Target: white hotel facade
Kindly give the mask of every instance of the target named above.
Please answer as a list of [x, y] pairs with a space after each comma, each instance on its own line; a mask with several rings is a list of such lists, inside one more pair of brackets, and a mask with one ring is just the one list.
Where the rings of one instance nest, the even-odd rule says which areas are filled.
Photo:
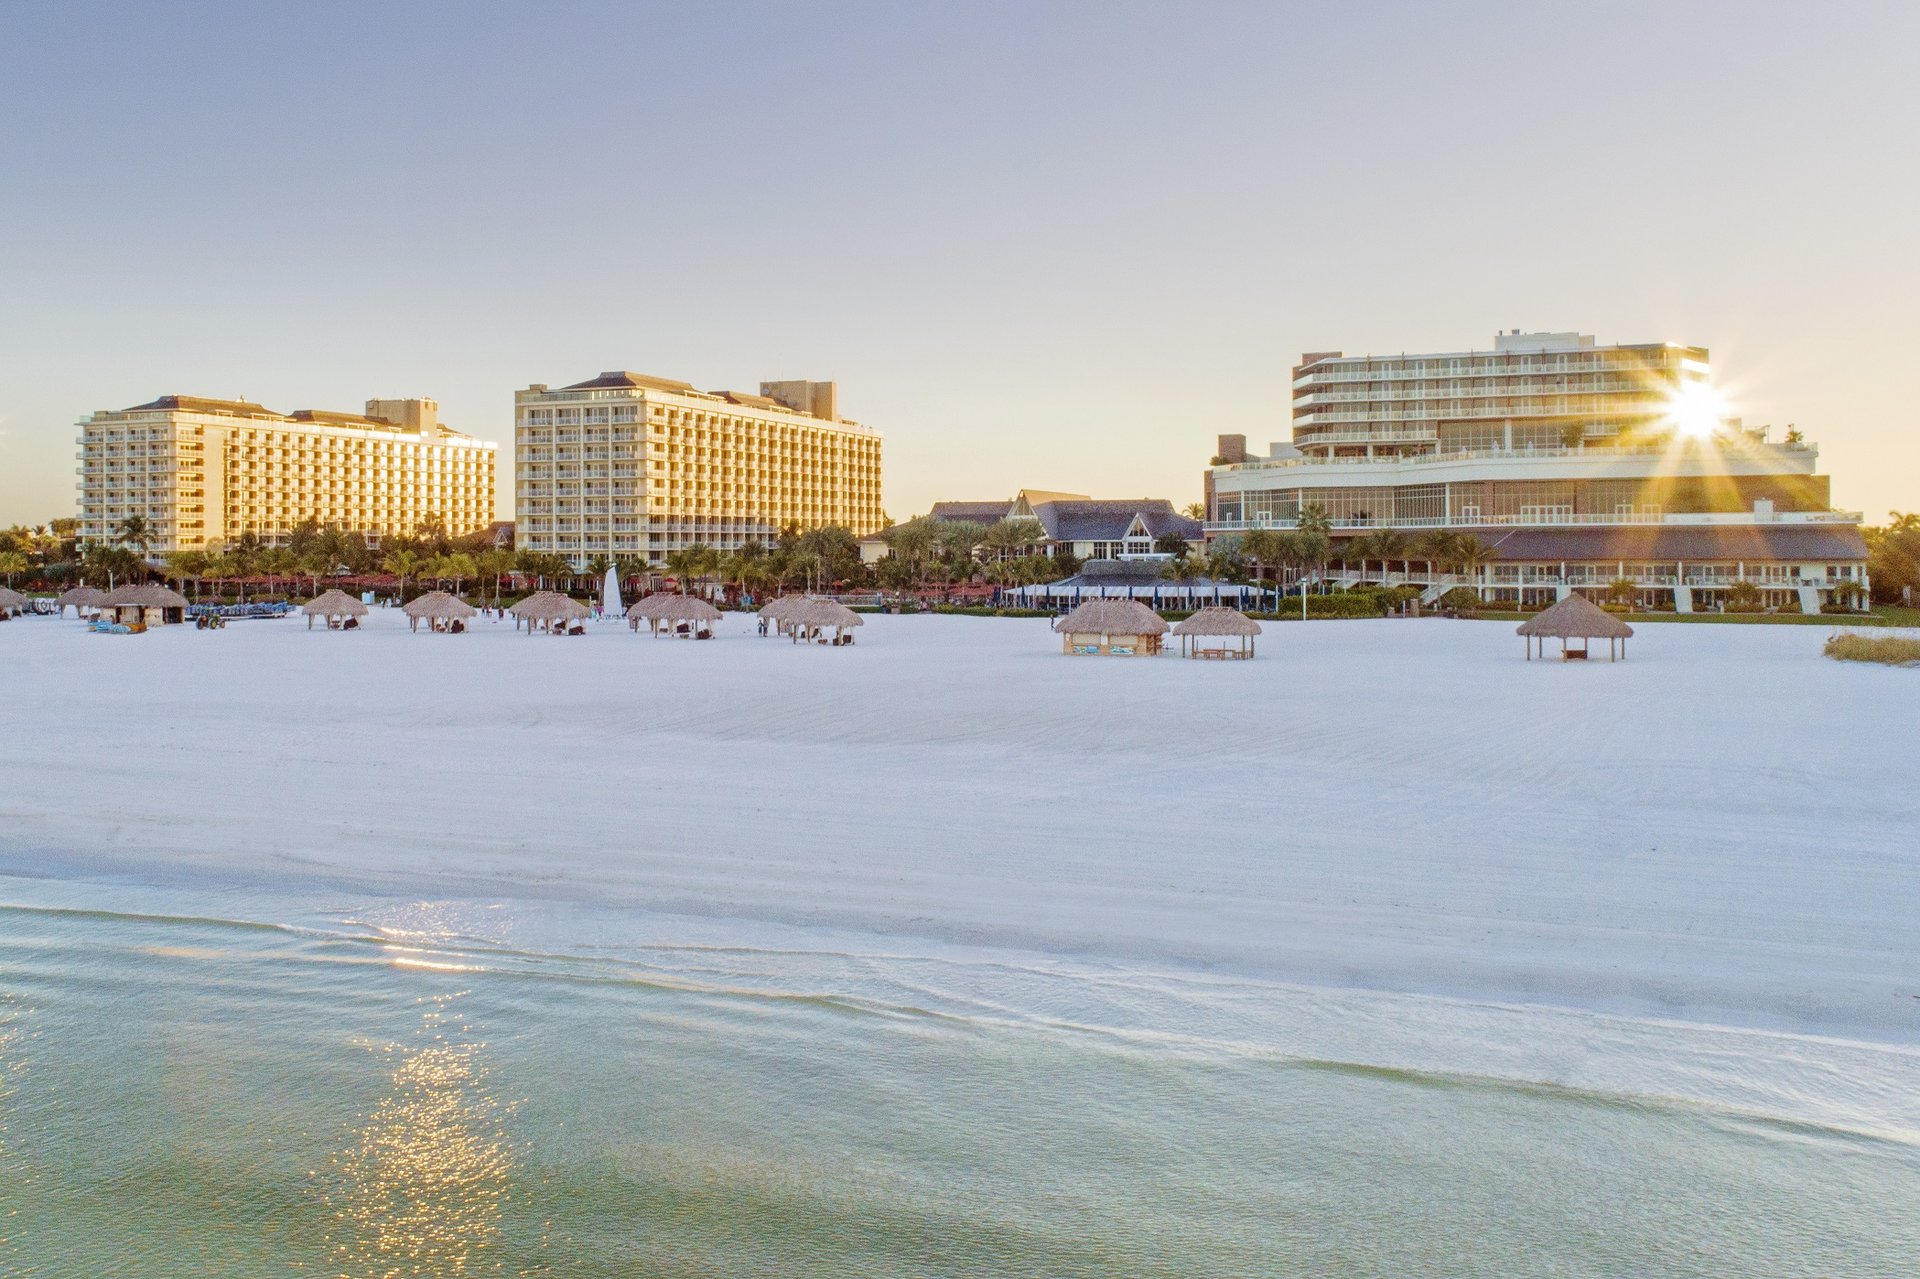
[[[1715, 604], [1735, 581], [1753, 582], [1776, 604], [1790, 598], [1813, 610], [1843, 581], [1866, 582], [1859, 514], [1831, 509], [1829, 479], [1817, 472], [1818, 450], [1794, 432], [1779, 442], [1715, 413], [1707, 350], [1674, 344], [1600, 345], [1584, 334], [1501, 333], [1490, 351], [1355, 357], [1336, 352], [1308, 353], [1293, 373], [1291, 442], [1273, 445], [1265, 457], [1246, 453], [1244, 437], [1225, 436], [1206, 479], [1210, 538], [1255, 528], [1293, 528], [1307, 506], [1317, 507], [1333, 524], [1336, 561], [1353, 538], [1387, 528], [1410, 536], [1439, 528], [1471, 532], [1496, 550], [1483, 582], [1496, 597], [1539, 599], [1598, 589], [1624, 576], [1639, 584], [1644, 604], [1686, 611]], [[1344, 574], [1353, 581], [1407, 578], [1440, 589], [1454, 583], [1420, 565], [1376, 565], [1374, 572]]]
[[762, 382], [760, 392], [700, 391], [687, 382], [614, 370], [559, 389], [537, 384], [515, 393], [516, 544], [524, 549], [561, 555], [580, 568], [597, 555], [658, 565], [669, 552], [699, 543], [727, 551], [750, 541], [768, 542], [785, 526], [843, 525], [859, 537], [881, 528], [882, 437], [874, 430], [839, 416], [834, 382]]

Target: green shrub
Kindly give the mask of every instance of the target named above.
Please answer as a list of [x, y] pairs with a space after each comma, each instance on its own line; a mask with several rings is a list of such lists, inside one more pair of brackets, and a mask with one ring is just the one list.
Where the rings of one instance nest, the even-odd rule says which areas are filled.
[[1455, 587], [1444, 593], [1437, 602], [1438, 606], [1444, 609], [1471, 611], [1485, 606], [1476, 591], [1468, 587]]
[[1823, 648], [1826, 656], [1837, 660], [1870, 662], [1902, 666], [1920, 663], [1920, 639], [1904, 636], [1870, 636], [1853, 633], [1840, 633], [1830, 637]]
[[1053, 610], [1018, 607], [968, 606], [937, 604], [932, 606], [931, 611], [936, 614], [981, 617], [1010, 617], [1029, 618], [1054, 616]]

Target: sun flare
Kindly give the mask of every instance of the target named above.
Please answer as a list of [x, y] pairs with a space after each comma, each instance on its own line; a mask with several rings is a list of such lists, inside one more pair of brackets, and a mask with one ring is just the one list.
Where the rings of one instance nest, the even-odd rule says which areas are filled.
[[1668, 399], [1668, 415], [1677, 433], [1683, 436], [1699, 439], [1710, 437], [1719, 429], [1726, 415], [1727, 406], [1723, 396], [1707, 382], [1691, 382], [1678, 387]]

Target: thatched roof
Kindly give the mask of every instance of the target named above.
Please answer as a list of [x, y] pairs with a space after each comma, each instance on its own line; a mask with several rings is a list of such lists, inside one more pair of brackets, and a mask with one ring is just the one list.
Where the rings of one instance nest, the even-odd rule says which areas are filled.
[[637, 602], [626, 612], [630, 618], [653, 619], [664, 621], [717, 621], [722, 613], [709, 602], [696, 597], [673, 594], [656, 594]]
[[343, 616], [360, 617], [369, 614], [368, 606], [358, 599], [348, 595], [338, 589], [330, 589], [302, 606], [306, 615], [332, 617]]
[[103, 607], [183, 608], [188, 607], [188, 599], [169, 588], [159, 584], [137, 584], [118, 588], [102, 597], [98, 602]]
[[56, 602], [63, 607], [71, 606], [90, 607], [99, 604], [105, 597], [105, 593], [89, 585], [79, 585], [66, 591], [59, 596]]
[[592, 615], [590, 608], [566, 595], [552, 591], [540, 591], [516, 603], [508, 611], [523, 620], [532, 621], [567, 621], [586, 618]]
[[1515, 632], [1523, 636], [1569, 638], [1625, 638], [1634, 634], [1631, 626], [1597, 606], [1578, 593], [1572, 593], [1519, 626]]
[[864, 621], [860, 614], [834, 601], [822, 599], [809, 599], [788, 615], [788, 619], [801, 625], [817, 627], [835, 627], [843, 629], [864, 625]]
[[1201, 609], [1172, 627], [1172, 634], [1179, 636], [1252, 636], [1262, 633], [1261, 625], [1235, 608], [1211, 606]]
[[28, 601], [26, 596], [10, 588], [0, 587], [0, 609], [23, 610], [28, 606]]
[[403, 610], [408, 616], [417, 620], [471, 619], [477, 612], [476, 608], [443, 591], [434, 591], [423, 594], [405, 605]]
[[812, 602], [811, 597], [803, 595], [786, 595], [775, 599], [762, 606], [758, 611], [758, 616], [778, 621], [784, 620], [796, 610]]
[[1144, 604], [1131, 600], [1108, 599], [1085, 601], [1054, 625], [1059, 633], [1145, 635], [1165, 634], [1169, 629], [1168, 623]]

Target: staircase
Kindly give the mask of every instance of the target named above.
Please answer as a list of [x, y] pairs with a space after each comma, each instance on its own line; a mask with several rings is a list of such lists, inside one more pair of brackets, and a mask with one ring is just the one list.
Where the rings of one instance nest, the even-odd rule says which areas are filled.
[[1797, 590], [1801, 611], [1806, 614], [1818, 615], [1821, 610], [1821, 602], [1818, 588], [1811, 586], [1799, 586]]
[[1675, 603], [1675, 611], [1679, 614], [1689, 614], [1694, 611], [1692, 602], [1690, 585], [1676, 584], [1673, 588]]

